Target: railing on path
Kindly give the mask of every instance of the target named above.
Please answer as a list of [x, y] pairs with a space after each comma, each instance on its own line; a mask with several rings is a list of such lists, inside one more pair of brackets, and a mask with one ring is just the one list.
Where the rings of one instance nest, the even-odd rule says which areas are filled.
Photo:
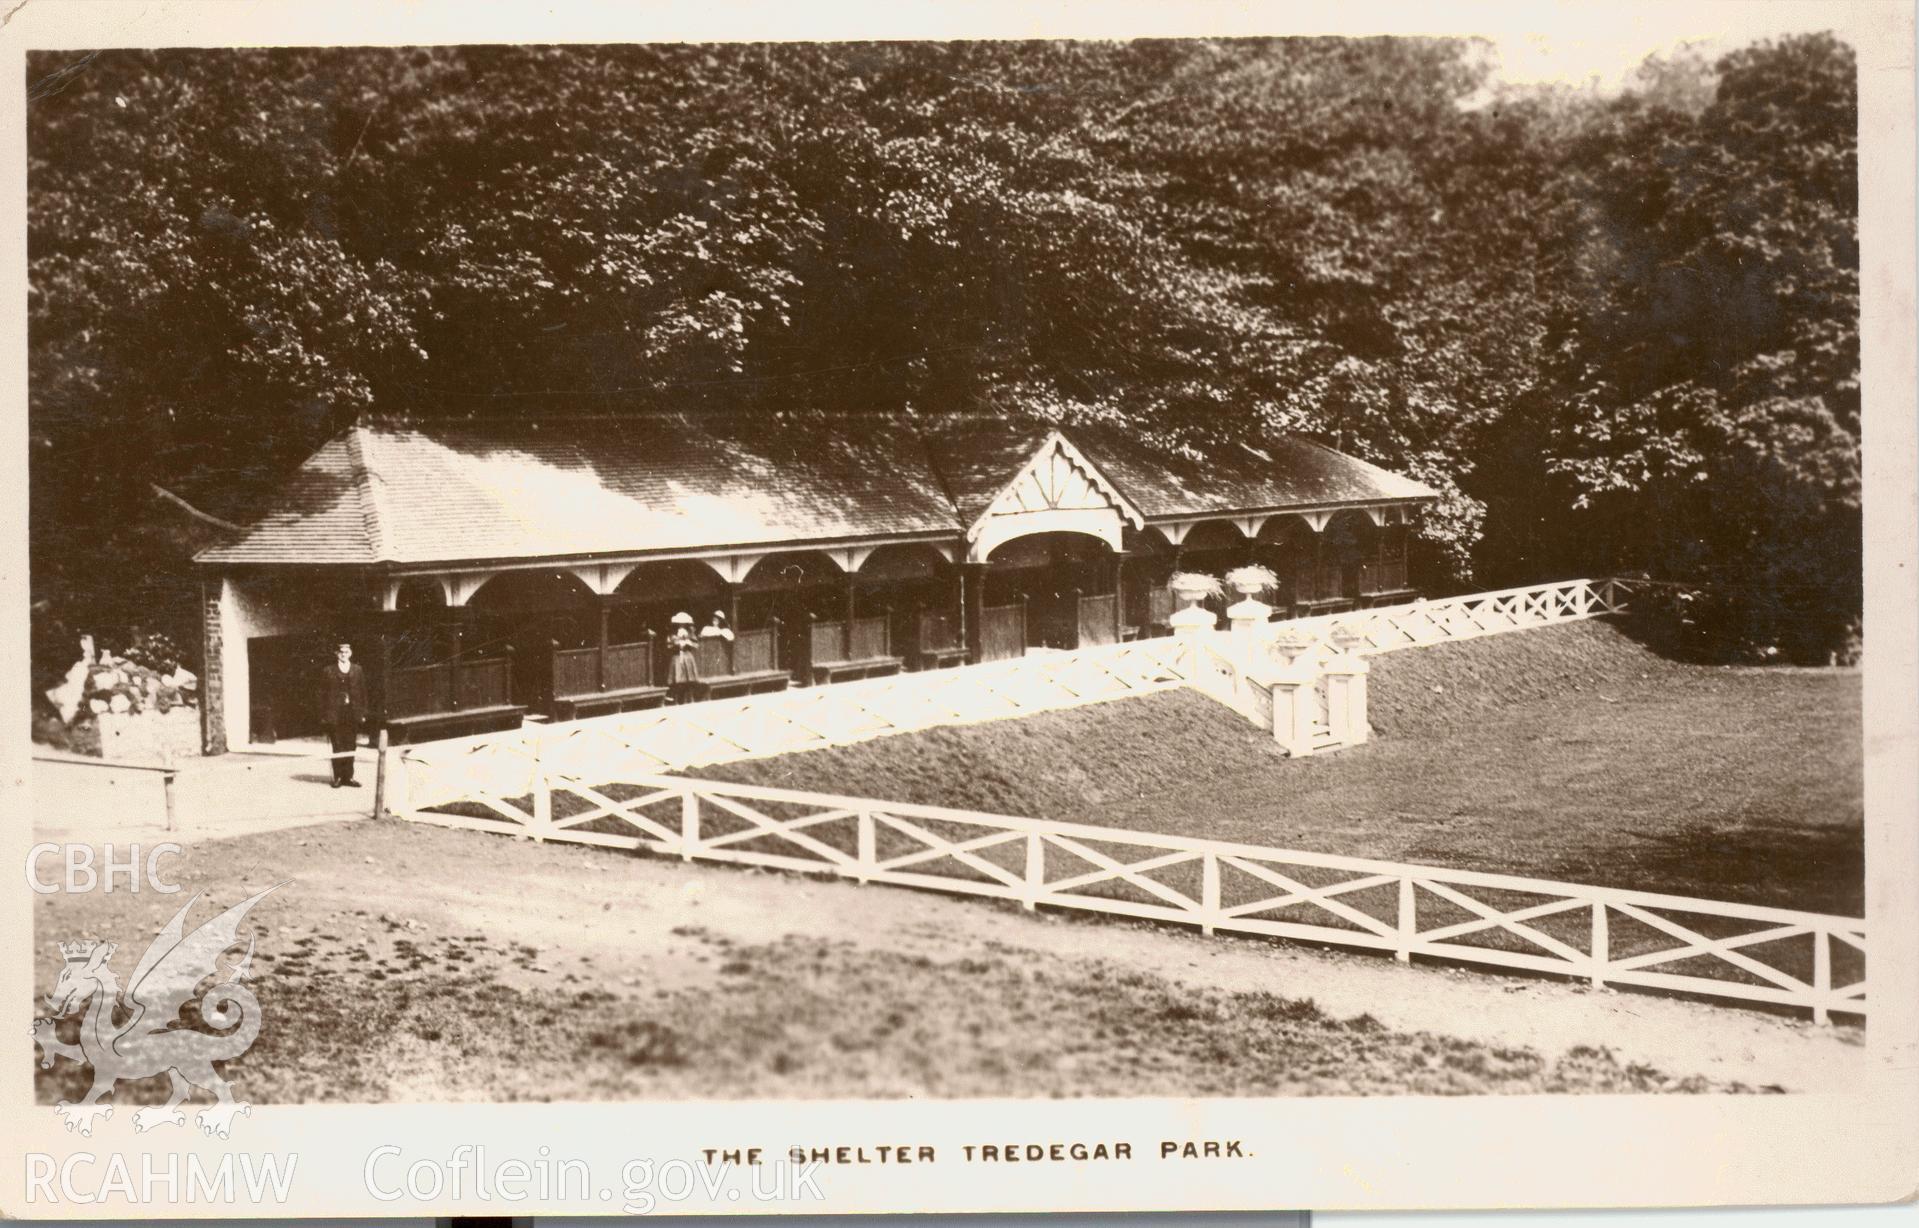
[[1289, 632], [1302, 633], [1316, 642], [1308, 652], [1323, 658], [1336, 650], [1332, 643], [1335, 631], [1358, 640], [1357, 652], [1368, 654], [1458, 641], [1624, 612], [1633, 581], [1576, 579], [1542, 585], [1487, 592], [1266, 623], [1257, 628], [1258, 636], [1269, 643]]
[[589, 774], [610, 768], [647, 774], [849, 744], [933, 727], [1028, 715], [1177, 688], [1184, 685], [1183, 645], [1169, 637], [1064, 653], [1044, 654], [975, 666], [891, 676], [524, 727], [513, 731], [410, 745], [395, 753], [393, 790], [413, 810], [463, 800], [479, 803], [528, 793], [536, 768]]
[[578, 767], [536, 771], [525, 796], [492, 799], [486, 818], [411, 807], [402, 817], [432, 824], [840, 877], [1199, 926], [1207, 934], [1224, 931], [1391, 952], [1402, 961], [1421, 956], [1501, 969], [1560, 974], [1602, 985], [1628, 985], [1809, 1009], [1822, 1023], [1834, 1012], [1866, 1015], [1865, 926], [1859, 919], [1742, 904], [851, 797]]
[[[559, 756], [603, 759], [646, 774], [841, 745], [938, 726], [1022, 716], [1190, 685], [1234, 707], [1264, 727], [1274, 727], [1273, 688], [1232, 632], [1204, 631], [1192, 638], [1170, 636], [930, 671], [631, 712], [409, 746], [396, 760], [396, 789], [412, 791], [415, 806], [526, 794], [533, 764]], [[1253, 627], [1255, 645], [1268, 645], [1286, 627], [1302, 628], [1310, 637], [1307, 655], [1322, 669], [1340, 654], [1331, 639], [1335, 625], [1356, 627], [1365, 653], [1461, 639], [1623, 610], [1624, 582], [1582, 580]], [[1351, 742], [1322, 736], [1306, 713], [1281, 740], [1293, 754]], [[774, 636], [740, 633], [740, 656], [762, 655], [773, 664]], [[1009, 614], [1008, 638], [1024, 645], [1024, 607], [1015, 605], [987, 612]], [[707, 640], [701, 652], [725, 653], [727, 648]], [[740, 668], [731, 654], [713, 669]], [[1319, 696], [1297, 695], [1318, 710]]]
[[165, 831], [175, 831], [179, 825], [176, 795], [176, 780], [180, 769], [176, 763], [145, 763], [126, 760], [98, 758], [35, 746], [31, 756], [34, 761], [55, 765], [62, 771], [89, 773], [131, 772], [160, 777]]

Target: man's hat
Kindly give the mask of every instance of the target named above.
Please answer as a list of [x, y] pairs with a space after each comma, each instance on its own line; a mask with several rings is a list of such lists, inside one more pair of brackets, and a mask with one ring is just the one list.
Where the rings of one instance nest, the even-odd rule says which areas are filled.
[[692, 625], [694, 621], [691, 615], [685, 612], [679, 612], [672, 617], [671, 622], [676, 625]]

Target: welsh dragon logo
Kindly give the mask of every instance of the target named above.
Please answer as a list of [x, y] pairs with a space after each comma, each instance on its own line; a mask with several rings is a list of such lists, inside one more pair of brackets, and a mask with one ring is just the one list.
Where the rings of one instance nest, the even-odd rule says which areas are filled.
[[[184, 1125], [186, 1115], [179, 1107], [197, 1087], [210, 1091], [217, 1101], [196, 1114], [197, 1125], [210, 1136], [227, 1137], [235, 1117], [250, 1112], [251, 1105], [234, 1099], [231, 1086], [213, 1064], [243, 1055], [259, 1035], [262, 1011], [254, 994], [241, 983], [249, 977], [254, 940], [247, 938], [245, 953], [223, 974], [219, 957], [240, 942], [237, 931], [244, 916], [277, 885], [252, 895], [186, 934], [185, 919], [199, 895], [190, 899], [158, 933], [138, 962], [123, 990], [109, 963], [117, 945], [90, 940], [58, 943], [64, 965], [48, 1004], [51, 1016], [34, 1020], [33, 1036], [41, 1050], [40, 1067], [51, 1068], [57, 1056], [92, 1066], [93, 1085], [80, 1102], [61, 1101], [56, 1107], [70, 1129], [89, 1136], [96, 1121], [112, 1117], [113, 1105], [99, 1102], [118, 1082], [168, 1073], [172, 1085], [166, 1104], [136, 1109], [131, 1117], [138, 1133], [166, 1124]], [[186, 1027], [180, 1013], [209, 974], [216, 979], [197, 999], [200, 1019], [220, 1032], [211, 1034]], [[55, 1021], [83, 1010], [78, 1046], [56, 1037]]]

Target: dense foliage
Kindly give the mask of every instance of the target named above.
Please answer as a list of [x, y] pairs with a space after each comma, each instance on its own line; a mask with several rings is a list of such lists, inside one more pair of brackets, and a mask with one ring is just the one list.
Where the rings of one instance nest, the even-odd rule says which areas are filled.
[[1853, 55], [1829, 36], [1741, 50], [1717, 64], [1664, 60], [1618, 99], [1489, 90], [1483, 46], [1432, 39], [36, 53], [29, 61], [33, 567], [39, 627], [62, 641], [80, 620], [124, 634], [192, 613], [183, 558], [207, 527], [153, 493], [156, 483], [216, 517], [246, 519], [286, 468], [361, 411], [426, 415], [683, 408], [939, 410], [986, 407], [1049, 419], [1113, 419], [1167, 440], [1296, 430], [1424, 479], [1447, 495], [1422, 528], [1434, 587], [1635, 566], [1764, 598], [1739, 603], [1742, 635], [1818, 655], [1840, 639], [1858, 607], [1858, 346]]

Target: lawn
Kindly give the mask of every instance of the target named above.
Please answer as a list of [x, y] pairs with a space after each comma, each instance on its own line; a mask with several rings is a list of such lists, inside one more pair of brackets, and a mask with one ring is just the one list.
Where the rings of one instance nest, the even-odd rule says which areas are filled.
[[1863, 906], [1863, 774], [1859, 678], [1856, 671], [1705, 667], [1661, 659], [1609, 624], [1588, 622], [1378, 656], [1371, 681], [1375, 741], [1361, 748], [1290, 761], [1259, 731], [1225, 708], [1192, 692], [1178, 691], [1017, 720], [938, 729], [839, 748], [701, 769], [705, 777], [1204, 837], [1860, 916]]

